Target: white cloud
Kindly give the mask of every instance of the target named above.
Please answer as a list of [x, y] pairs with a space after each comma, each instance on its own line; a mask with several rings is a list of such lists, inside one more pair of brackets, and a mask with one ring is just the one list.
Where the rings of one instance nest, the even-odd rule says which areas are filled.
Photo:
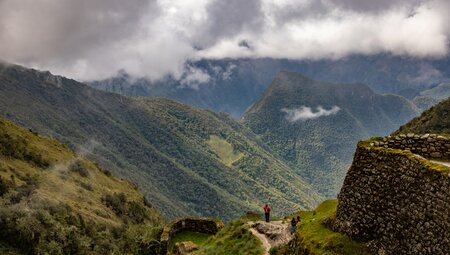
[[[421, 57], [434, 56], [441, 56], [447, 54], [448, 48], [448, 30], [445, 22], [446, 18], [438, 10], [427, 5], [423, 5], [415, 8], [415, 12], [412, 16], [410, 9], [394, 9], [379, 13], [360, 13], [352, 11], [336, 9], [321, 17], [313, 17], [302, 20], [292, 20], [282, 24], [271, 25], [267, 23], [263, 33], [241, 33], [234, 37], [219, 41], [213, 46], [201, 52], [202, 56], [208, 58], [241, 57], [265, 57], [299, 59], [338, 58], [351, 54], [373, 54], [383, 52]], [[250, 42], [252, 46], [250, 50], [237, 44], [243, 39]]]
[[54, 73], [82, 80], [101, 79], [114, 75], [121, 69], [134, 76], [155, 80], [170, 74], [179, 80], [190, 70], [185, 70], [187, 61], [203, 58], [217, 58], [264, 57], [298, 59], [338, 58], [351, 54], [365, 54], [388, 53], [421, 57], [439, 57], [447, 55], [450, 32], [450, 4], [445, 0], [256, 0], [243, 1], [237, 0], [224, 1], [218, 0], [139, 0], [133, 1], [107, 0], [0, 0], [0, 59], [40, 69], [48, 69]]
[[201, 84], [202, 85], [207, 84], [211, 78], [207, 73], [202, 70], [198, 68], [190, 67], [188, 67], [186, 72], [181, 79], [181, 87], [187, 87], [192, 89], [197, 90], [199, 89]]
[[329, 110], [325, 109], [321, 106], [318, 106], [315, 111], [311, 107], [301, 106], [298, 108], [290, 109], [284, 108], [280, 110], [285, 113], [287, 113], [286, 114], [285, 118], [289, 121], [291, 122], [302, 121], [310, 119], [315, 119], [324, 116], [334, 115], [338, 113], [340, 111], [340, 107], [336, 106], [334, 106], [330, 109]]

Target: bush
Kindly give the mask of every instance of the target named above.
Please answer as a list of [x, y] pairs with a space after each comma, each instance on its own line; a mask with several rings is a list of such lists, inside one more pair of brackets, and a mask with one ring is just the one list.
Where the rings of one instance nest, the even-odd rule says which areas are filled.
[[8, 193], [9, 190], [13, 187], [13, 183], [4, 179], [0, 176], [0, 196], [1, 198], [4, 194]]
[[46, 168], [50, 166], [49, 161], [43, 158], [42, 155], [37, 153], [28, 147], [28, 142], [24, 138], [20, 137], [13, 137], [7, 133], [2, 129], [0, 129], [0, 154], [1, 154], [7, 157], [13, 157], [11, 158], [21, 159], [34, 164], [39, 167]]
[[93, 188], [91, 184], [82, 182], [81, 181], [80, 186], [86, 190], [91, 191], [93, 191]]
[[83, 160], [77, 159], [76, 161], [72, 163], [69, 167], [69, 171], [77, 173], [81, 176], [83, 177], [87, 177], [89, 176], [89, 172], [88, 170], [82, 161]]
[[19, 203], [25, 196], [25, 198], [29, 197], [32, 193], [32, 192], [38, 188], [38, 181], [36, 177], [33, 177], [29, 175], [27, 175], [22, 178], [22, 180], [26, 182], [25, 183], [15, 189], [15, 194], [11, 196], [11, 201], [14, 205], [14, 203]]
[[110, 208], [119, 216], [124, 216], [126, 211], [127, 204], [127, 200], [125, 194], [123, 193], [115, 193], [112, 195], [108, 194], [104, 196], [103, 201], [106, 206]]
[[111, 195], [107, 194], [103, 199], [103, 201], [106, 206], [110, 208], [114, 211], [116, 215], [126, 222], [129, 222], [135, 224], [139, 224], [144, 223], [145, 219], [149, 219], [147, 209], [139, 203], [134, 201], [128, 202], [124, 193], [115, 193]]

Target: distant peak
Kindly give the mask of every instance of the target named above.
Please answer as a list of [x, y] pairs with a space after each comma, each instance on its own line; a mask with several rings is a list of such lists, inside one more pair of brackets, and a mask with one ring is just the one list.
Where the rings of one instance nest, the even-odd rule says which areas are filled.
[[311, 80], [311, 79], [299, 73], [292, 71], [285, 70], [281, 70], [277, 75], [276, 78], [291, 78], [307, 80]]

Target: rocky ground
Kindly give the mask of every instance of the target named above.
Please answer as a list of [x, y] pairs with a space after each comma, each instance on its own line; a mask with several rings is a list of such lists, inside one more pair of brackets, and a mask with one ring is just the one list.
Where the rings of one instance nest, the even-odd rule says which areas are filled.
[[292, 235], [290, 233], [289, 226], [289, 222], [277, 221], [272, 221], [268, 223], [263, 221], [259, 221], [255, 222], [248, 222], [250, 230], [257, 238], [261, 240], [264, 250], [264, 255], [269, 255], [269, 250], [273, 247], [279, 247], [284, 245], [288, 243], [292, 239]]

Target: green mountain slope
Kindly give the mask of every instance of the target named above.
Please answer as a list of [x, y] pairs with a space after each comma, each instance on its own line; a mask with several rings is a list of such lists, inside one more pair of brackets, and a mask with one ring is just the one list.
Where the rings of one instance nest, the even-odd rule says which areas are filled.
[[56, 138], [88, 157], [94, 159], [115, 173], [136, 183], [151, 202], [168, 217], [190, 214], [218, 217], [228, 220], [247, 210], [260, 210], [261, 204], [269, 201], [280, 214], [304, 208], [310, 208], [320, 200], [320, 196], [285, 164], [259, 146], [257, 141], [250, 132], [228, 116], [198, 109], [168, 100], [156, 98], [148, 99], [135, 99], [95, 90], [75, 81], [52, 75], [47, 72], [40, 72], [15, 66], [3, 66], [0, 70], [0, 115], [29, 128]]
[[39, 136], [35, 133], [18, 127], [0, 118], [0, 253], [13, 254], [17, 253], [34, 254], [97, 254], [153, 252], [152, 247], [156, 247], [156, 238], [163, 221], [158, 211], [150, 205], [132, 183], [112, 177], [110, 173], [100, 168], [94, 163], [79, 156], [55, 140]]
[[450, 133], [450, 99], [446, 99], [448, 100], [443, 101], [424, 112], [420, 116], [415, 118], [406, 124], [400, 127], [394, 134], [407, 133], [414, 133], [419, 134], [432, 133], [439, 134], [446, 133]]
[[358, 140], [367, 137], [387, 134], [417, 114], [416, 108], [407, 100], [402, 97], [394, 95], [378, 95], [365, 85], [359, 84], [336, 84], [314, 81], [295, 73], [289, 72], [281, 72], [274, 80], [260, 100], [250, 107], [242, 118], [241, 122], [259, 136], [273, 152], [282, 158], [323, 195], [331, 197], [336, 195], [340, 188], [347, 169], [351, 162], [355, 146]]

